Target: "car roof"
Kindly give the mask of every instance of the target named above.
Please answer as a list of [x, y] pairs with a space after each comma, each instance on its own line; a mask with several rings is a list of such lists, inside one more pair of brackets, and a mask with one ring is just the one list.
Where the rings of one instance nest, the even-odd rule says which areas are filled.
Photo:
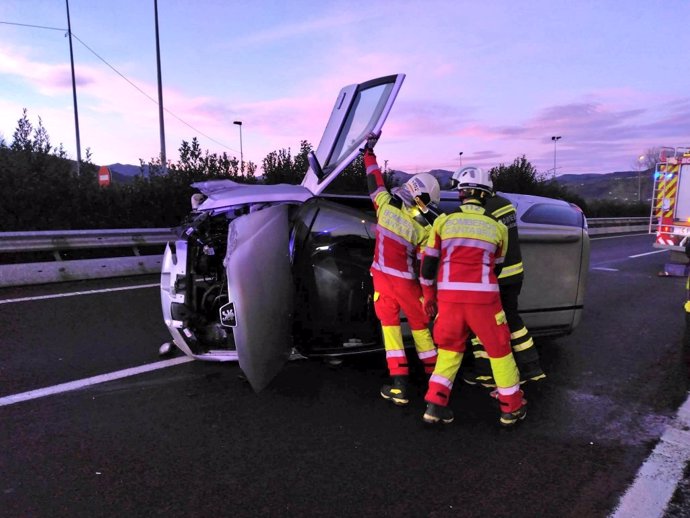
[[[558, 199], [534, 195], [511, 193], [498, 191], [495, 193], [509, 200], [514, 205], [519, 216], [525, 213], [528, 209], [536, 204], [545, 204], [556, 205], [564, 207], [570, 207], [571, 203]], [[458, 199], [458, 194], [456, 190], [445, 190], [441, 192], [441, 200], [444, 202], [449, 202]]]

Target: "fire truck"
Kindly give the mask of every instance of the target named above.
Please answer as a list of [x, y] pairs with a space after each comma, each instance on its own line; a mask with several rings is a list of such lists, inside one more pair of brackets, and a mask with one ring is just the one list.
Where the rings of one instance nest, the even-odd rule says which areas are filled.
[[687, 263], [683, 249], [690, 238], [690, 147], [664, 147], [660, 149], [659, 159], [655, 168], [651, 210], [649, 226], [649, 232], [656, 235], [653, 247], [670, 250], [672, 254], [671, 263]]

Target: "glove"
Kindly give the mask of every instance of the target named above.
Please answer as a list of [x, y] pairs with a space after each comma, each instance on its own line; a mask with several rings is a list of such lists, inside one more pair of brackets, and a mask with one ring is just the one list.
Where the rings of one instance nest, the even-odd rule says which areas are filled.
[[432, 318], [437, 314], [436, 292], [434, 288], [430, 286], [422, 286], [424, 300], [423, 303], [424, 311], [426, 315]]
[[373, 153], [373, 149], [381, 135], [381, 132], [377, 133], [370, 133], [368, 136], [363, 148], [360, 151], [367, 153]]
[[425, 313], [428, 317], [433, 318], [436, 316], [437, 312], [437, 304], [435, 300], [425, 300], [424, 303], [424, 309]]

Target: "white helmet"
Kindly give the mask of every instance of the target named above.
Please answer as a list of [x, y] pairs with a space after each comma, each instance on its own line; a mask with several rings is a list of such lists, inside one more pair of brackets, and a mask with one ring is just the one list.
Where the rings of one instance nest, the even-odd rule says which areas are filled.
[[437, 205], [440, 201], [440, 186], [437, 179], [431, 173], [420, 173], [415, 175], [406, 182], [403, 187], [410, 193], [413, 199], [422, 212], [426, 212], [428, 204], [432, 203]]
[[459, 190], [470, 190], [474, 189], [485, 192], [489, 194], [493, 194], [493, 184], [489, 172], [484, 170], [484, 169], [472, 166], [467, 166], [457, 171], [453, 174], [452, 179], [455, 188]]

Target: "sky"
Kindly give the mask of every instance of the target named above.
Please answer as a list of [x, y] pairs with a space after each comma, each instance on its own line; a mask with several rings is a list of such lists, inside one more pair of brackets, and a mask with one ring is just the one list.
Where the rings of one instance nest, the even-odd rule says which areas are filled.
[[[180, 144], [197, 136], [203, 150], [240, 157], [259, 165], [269, 152], [289, 148], [295, 153], [304, 139], [317, 147], [340, 87], [400, 72], [407, 75], [376, 148], [380, 163], [386, 159], [388, 168], [410, 173], [472, 165], [489, 168], [525, 156], [540, 172], [557, 174], [602, 173], [637, 170], [639, 156], [658, 146], [690, 146], [689, 0], [531, 0], [441, 1], [371, 0], [364, 2], [325, 0], [158, 0], [158, 14], [166, 156], [176, 163]], [[69, 0], [82, 159], [89, 148], [94, 164], [137, 164], [161, 155], [158, 97], [154, 0]], [[3, 0], [0, 4], [0, 137], [9, 143], [25, 108], [34, 127], [41, 119], [55, 147], [61, 143], [71, 159], [77, 155], [66, 2], [62, 0]]]

